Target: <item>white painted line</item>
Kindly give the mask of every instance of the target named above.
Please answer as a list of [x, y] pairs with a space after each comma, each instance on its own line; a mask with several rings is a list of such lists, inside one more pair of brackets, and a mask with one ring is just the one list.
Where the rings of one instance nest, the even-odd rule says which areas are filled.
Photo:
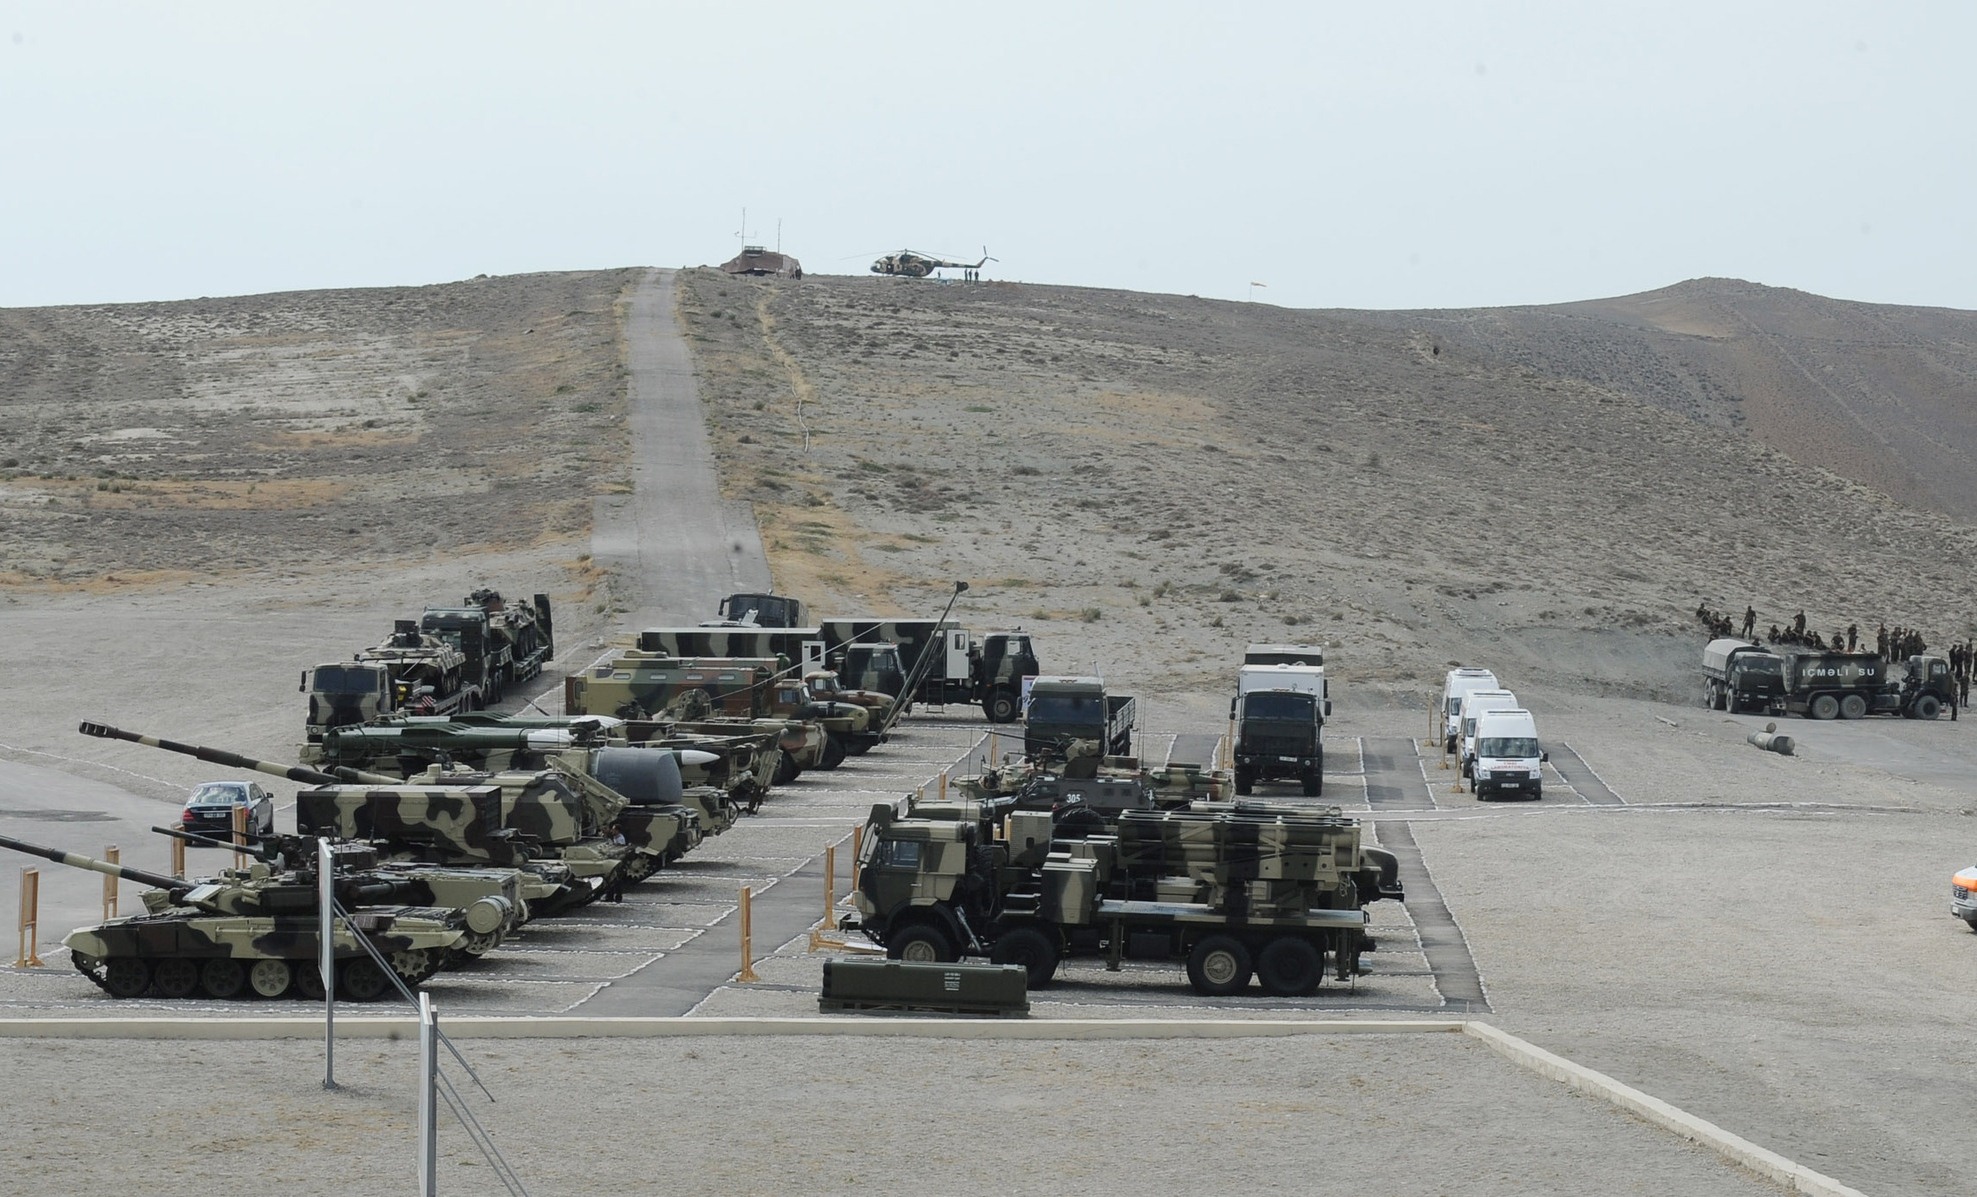
[[1787, 1187], [1790, 1191], [1817, 1197], [1865, 1197], [1861, 1192], [1735, 1135], [1670, 1104], [1477, 1020], [1465, 1023], [1462, 1030], [1522, 1066], [1576, 1090], [1597, 1096], [1621, 1109], [1692, 1142], [1708, 1147], [1732, 1162]]

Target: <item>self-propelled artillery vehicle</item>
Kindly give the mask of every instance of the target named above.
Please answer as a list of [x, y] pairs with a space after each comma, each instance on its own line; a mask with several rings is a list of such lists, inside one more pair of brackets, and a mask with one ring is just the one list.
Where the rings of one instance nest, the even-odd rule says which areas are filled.
[[[74, 930], [63, 940], [77, 969], [114, 998], [136, 998], [152, 992], [165, 998], [259, 996], [321, 998], [319, 883], [313, 874], [274, 871], [261, 862], [204, 881], [174, 878], [1, 836], [0, 846], [151, 887], [142, 895], [147, 913]], [[429, 978], [470, 937], [472, 914], [458, 909], [399, 904], [415, 887], [378, 878], [342, 876], [340, 867], [334, 892], [349, 916], [333, 919], [332, 941], [339, 995], [357, 1001], [375, 1000], [391, 989], [391, 979], [357, 940], [360, 935], [378, 950], [397, 979], [414, 986]], [[374, 862], [374, 855], [348, 844], [338, 851], [359, 868]], [[492, 903], [478, 912], [488, 920], [499, 916]]]

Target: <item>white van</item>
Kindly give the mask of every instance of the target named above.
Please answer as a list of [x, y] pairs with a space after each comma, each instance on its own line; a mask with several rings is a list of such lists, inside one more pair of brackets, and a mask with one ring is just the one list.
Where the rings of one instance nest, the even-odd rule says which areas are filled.
[[1445, 752], [1455, 752], [1459, 745], [1462, 695], [1475, 690], [1501, 690], [1500, 682], [1490, 670], [1478, 668], [1459, 668], [1447, 672], [1441, 705], [1445, 727]]
[[1513, 692], [1503, 689], [1470, 691], [1461, 699], [1459, 741], [1460, 770], [1465, 778], [1470, 776], [1474, 757], [1477, 718], [1483, 711], [1520, 709], [1520, 704]]
[[1534, 799], [1542, 798], [1541, 766], [1549, 757], [1540, 749], [1533, 715], [1526, 709], [1486, 711], [1478, 715], [1471, 785], [1478, 801], [1505, 794]]

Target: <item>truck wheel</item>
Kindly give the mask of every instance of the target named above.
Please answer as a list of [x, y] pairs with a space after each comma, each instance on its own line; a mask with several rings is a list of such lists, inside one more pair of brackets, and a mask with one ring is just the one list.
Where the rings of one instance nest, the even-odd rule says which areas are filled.
[[982, 704], [986, 718], [992, 723], [1009, 723], [1015, 721], [1020, 711], [1020, 702], [1017, 694], [1006, 688], [999, 687], [990, 691]]
[[818, 767], [825, 771], [834, 770], [842, 764], [847, 754], [842, 738], [835, 733], [827, 733], [822, 757]]
[[1205, 937], [1196, 944], [1188, 959], [1187, 970], [1191, 985], [1197, 993], [1212, 996], [1228, 996], [1240, 993], [1249, 983], [1253, 970], [1250, 952], [1240, 941], [1229, 935], [1216, 934]]
[[1238, 768], [1235, 772], [1234, 779], [1235, 791], [1238, 796], [1247, 796], [1251, 794], [1254, 787], [1254, 776], [1252, 772]]
[[1842, 699], [1840, 705], [1840, 717], [1844, 719], [1859, 719], [1865, 717], [1869, 711], [1867, 701], [1863, 696], [1856, 694], [1849, 694]]
[[1323, 794], [1323, 780], [1322, 773], [1317, 767], [1302, 776], [1302, 794], [1307, 797], [1317, 797]]
[[1915, 701], [1912, 708], [1916, 719], [1933, 720], [1938, 718], [1941, 712], [1941, 702], [1936, 696], [1929, 694], [1924, 694]]
[[1286, 935], [1271, 940], [1256, 957], [1256, 974], [1264, 992], [1273, 996], [1304, 996], [1319, 988], [1323, 977], [1323, 957], [1317, 948], [1301, 937]]
[[957, 959], [957, 951], [949, 938], [940, 928], [921, 922], [905, 928], [887, 937], [886, 950], [888, 958], [911, 962], [932, 963], [951, 963]]
[[777, 748], [779, 756], [772, 779], [772, 784], [785, 785], [794, 781], [800, 774], [801, 770], [791, 755], [787, 751]]
[[992, 947], [989, 958], [992, 964], [1019, 965], [1026, 970], [1028, 988], [1039, 989], [1050, 984], [1059, 965], [1059, 953], [1057, 945], [1050, 936], [1037, 927], [1019, 926], [1004, 933]]
[[1808, 710], [1809, 717], [1816, 720], [1833, 720], [1840, 714], [1840, 701], [1832, 694], [1820, 694], [1811, 701]]

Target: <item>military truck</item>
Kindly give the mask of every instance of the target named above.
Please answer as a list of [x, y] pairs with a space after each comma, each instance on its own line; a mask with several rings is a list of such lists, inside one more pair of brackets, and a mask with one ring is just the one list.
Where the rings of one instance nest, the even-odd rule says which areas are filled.
[[1817, 720], [1860, 718], [1870, 714], [1898, 714], [1906, 718], [1935, 719], [1954, 699], [1954, 682], [1948, 660], [1934, 655], [1914, 655], [1902, 662], [1900, 677], [1893, 676], [1888, 663], [1879, 654], [1787, 649], [1782, 654], [1782, 697], [1772, 709]]
[[480, 687], [486, 705], [499, 702], [509, 688], [538, 676], [545, 662], [553, 657], [553, 629], [548, 595], [536, 594], [532, 602], [508, 603], [499, 592], [484, 587], [469, 594], [459, 607], [426, 607], [419, 622], [421, 632], [460, 651], [465, 658], [463, 673], [469, 683]]
[[750, 625], [700, 625], [696, 626], [657, 627], [642, 629], [632, 639], [630, 646], [644, 652], [683, 658], [783, 658], [791, 667], [800, 664], [805, 668], [823, 668], [825, 655], [821, 629], [813, 627], [757, 627]]
[[1103, 679], [1093, 676], [1038, 676], [1032, 684], [1025, 714], [1024, 751], [1032, 757], [1063, 758], [1074, 741], [1093, 741], [1100, 745], [1104, 756], [1131, 756], [1136, 709], [1133, 697], [1108, 694]]
[[[879, 685], [910, 710], [914, 704], [979, 706], [990, 722], [1009, 723], [1020, 717], [1024, 679], [1037, 676], [1040, 670], [1029, 633], [1019, 631], [979, 634], [941, 620], [845, 617], [820, 620], [818, 627], [824, 643], [826, 665], [843, 673], [860, 672], [867, 666], [852, 656], [869, 646], [894, 646], [900, 671], [895, 690]], [[904, 693], [910, 683], [914, 693]]]
[[1250, 643], [1244, 651], [1243, 665], [1284, 665], [1320, 668], [1324, 665], [1324, 654], [1321, 646], [1313, 645], [1281, 643]]
[[1323, 795], [1323, 725], [1332, 711], [1322, 664], [1245, 664], [1238, 669], [1238, 693], [1231, 701], [1230, 717], [1234, 726], [1234, 784], [1237, 795], [1249, 795], [1258, 782], [1296, 780], [1307, 798]]
[[948, 803], [960, 817], [921, 818], [918, 809], [878, 803], [868, 818], [855, 901], [858, 914], [846, 920], [897, 959], [942, 963], [971, 954], [1026, 968], [1033, 988], [1048, 984], [1066, 954], [1099, 953], [1113, 970], [1125, 959], [1186, 959], [1190, 983], [1202, 995], [1232, 995], [1258, 976], [1268, 994], [1306, 995], [1321, 985], [1328, 954], [1340, 981], [1358, 974], [1361, 954], [1373, 948], [1363, 907], [1373, 900], [1402, 897], [1394, 861], [1362, 851], [1358, 822], [1326, 810], [1239, 801], [1171, 811], [1122, 810], [1113, 836], [1060, 840], [1055, 816], [1047, 811], [1007, 810], [997, 803]]
[[351, 661], [326, 663], [302, 672], [299, 690], [309, 696], [305, 729], [307, 745], [317, 744], [326, 728], [363, 724], [397, 711], [434, 715], [476, 710], [483, 706], [484, 688], [467, 680], [465, 653], [439, 638], [422, 633], [416, 620], [396, 620], [393, 635], [379, 646], [354, 654]]
[[1704, 648], [1702, 657], [1703, 687], [1703, 705], [1709, 709], [1737, 713], [1748, 711], [1768, 712], [1781, 703], [1785, 695], [1783, 659], [1756, 643], [1734, 638], [1719, 638], [1710, 641]]

